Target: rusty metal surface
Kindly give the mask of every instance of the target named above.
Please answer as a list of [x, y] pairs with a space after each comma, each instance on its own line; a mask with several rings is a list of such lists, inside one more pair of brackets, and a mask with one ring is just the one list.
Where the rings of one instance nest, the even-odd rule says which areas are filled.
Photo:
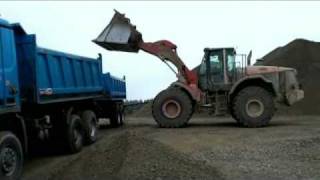
[[249, 66], [247, 67], [246, 68], [246, 75], [253, 75], [269, 73], [273, 73], [285, 71], [296, 71], [292, 68], [283, 67], [273, 66]]

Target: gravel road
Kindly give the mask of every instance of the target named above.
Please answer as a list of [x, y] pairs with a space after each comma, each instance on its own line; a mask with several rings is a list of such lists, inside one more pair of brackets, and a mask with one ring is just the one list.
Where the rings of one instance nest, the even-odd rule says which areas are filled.
[[105, 128], [100, 131], [99, 140], [93, 145], [84, 148], [82, 152], [74, 155], [65, 155], [51, 150], [43, 155], [33, 156], [27, 160], [23, 180], [44, 179], [52, 180], [71, 179], [199, 179], [320, 179], [320, 117], [310, 116], [300, 117], [275, 117], [269, 127], [253, 129], [238, 127], [231, 118], [193, 118], [188, 127], [180, 129], [161, 129], [157, 127], [152, 118], [127, 118], [126, 125], [118, 129]]

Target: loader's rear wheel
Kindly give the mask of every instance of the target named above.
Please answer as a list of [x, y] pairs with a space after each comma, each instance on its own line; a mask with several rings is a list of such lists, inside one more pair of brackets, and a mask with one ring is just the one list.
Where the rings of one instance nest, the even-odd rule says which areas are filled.
[[247, 127], [260, 127], [268, 125], [273, 115], [275, 110], [274, 101], [272, 94], [263, 88], [255, 86], [250, 86], [241, 90], [235, 98], [234, 101], [232, 110], [234, 113], [235, 118], [238, 122]]
[[152, 110], [153, 117], [160, 127], [171, 128], [177, 128], [185, 126], [191, 117], [193, 113], [193, 106], [192, 101], [188, 95], [183, 91], [181, 89], [175, 88], [171, 88], [163, 91], [159, 93], [153, 101]]
[[234, 108], [231, 107], [230, 110], [230, 114], [235, 121], [239, 124], [240, 124], [240, 122], [237, 116], [235, 115]]

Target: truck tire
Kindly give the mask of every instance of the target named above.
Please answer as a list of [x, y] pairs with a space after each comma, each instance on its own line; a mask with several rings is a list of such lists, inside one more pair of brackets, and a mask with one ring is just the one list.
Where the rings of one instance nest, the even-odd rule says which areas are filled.
[[124, 123], [124, 117], [125, 119], [124, 112], [123, 103], [117, 102], [119, 103], [114, 103], [112, 107], [112, 112], [110, 116], [110, 123], [111, 127], [118, 127], [123, 125]]
[[124, 110], [122, 110], [118, 113], [120, 113], [120, 126], [123, 126], [124, 125], [125, 117]]
[[172, 88], [161, 91], [155, 98], [152, 105], [152, 114], [155, 120], [158, 124], [160, 127], [167, 128], [179, 128], [184, 126], [187, 124], [193, 113], [194, 109], [192, 102], [192, 101], [188, 95], [182, 90], [178, 88]]
[[112, 113], [110, 119], [110, 123], [111, 127], [115, 127], [114, 128], [118, 127], [122, 125], [122, 116], [120, 112], [115, 108], [115, 109]]
[[84, 137], [83, 128], [80, 117], [77, 115], [71, 115], [69, 125], [68, 123], [67, 132], [67, 146], [69, 150], [70, 153], [76, 153], [81, 151], [82, 150]]
[[96, 116], [94, 112], [90, 110], [86, 110], [82, 112], [81, 116], [82, 124], [84, 131], [84, 140], [86, 144], [90, 144], [94, 143], [97, 139], [98, 129], [97, 123], [98, 123]]
[[23, 150], [20, 142], [18, 138], [12, 133], [7, 131], [2, 131], [4, 132], [0, 132], [0, 179], [3, 180], [7, 180], [20, 179], [22, 174], [23, 166]]
[[263, 88], [256, 86], [250, 86], [241, 90], [236, 96], [234, 100], [233, 106], [233, 110], [235, 114], [235, 116], [243, 126], [250, 127], [258, 127], [267, 126], [271, 119], [274, 113], [275, 109], [274, 100], [272, 94]]

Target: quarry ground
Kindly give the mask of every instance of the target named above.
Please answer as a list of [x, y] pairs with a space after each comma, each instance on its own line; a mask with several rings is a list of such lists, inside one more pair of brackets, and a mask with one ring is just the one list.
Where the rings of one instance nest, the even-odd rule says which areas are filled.
[[273, 119], [269, 127], [253, 129], [238, 127], [232, 118], [192, 118], [188, 127], [179, 129], [159, 129], [152, 118], [127, 117], [125, 126], [115, 129], [107, 128], [100, 130], [99, 139], [95, 144], [86, 147], [79, 153], [72, 156], [51, 151], [42, 155], [33, 156], [26, 160], [23, 179], [27, 180], [42, 179], [58, 180], [65, 179], [165, 179], [320, 179], [320, 117], [313, 116], [285, 117], [278, 116]]

